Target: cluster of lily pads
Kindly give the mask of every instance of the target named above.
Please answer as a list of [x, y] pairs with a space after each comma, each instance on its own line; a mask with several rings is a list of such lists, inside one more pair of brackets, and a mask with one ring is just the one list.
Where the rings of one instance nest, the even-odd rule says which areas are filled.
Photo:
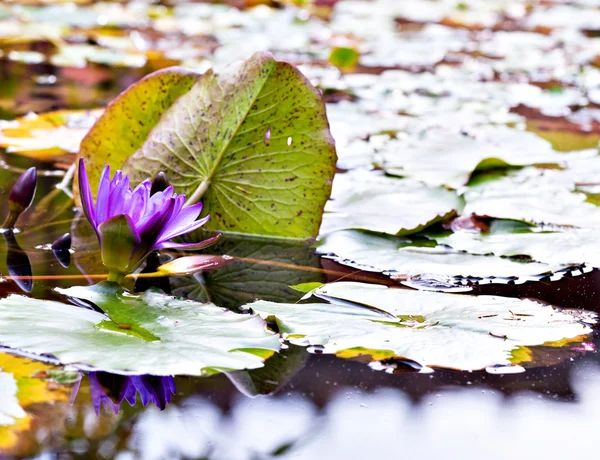
[[[583, 118], [596, 130], [591, 120], [600, 73], [592, 64], [598, 41], [585, 35], [588, 16], [598, 10], [575, 4], [564, 7], [577, 12], [578, 24], [555, 24], [550, 31], [537, 30], [553, 19], [555, 5], [505, 11], [502, 2], [475, 2], [465, 11], [452, 2], [435, 2], [436, 9], [412, 9], [409, 2], [338, 2], [328, 23], [314, 16], [295, 24], [304, 9], [288, 8], [279, 13], [264, 8], [233, 13], [240, 22], [263, 11], [291, 15], [295, 26], [315, 32], [329, 31], [329, 43], [313, 56], [326, 57], [334, 36], [353, 32], [357, 59], [351, 74], [309, 59], [299, 68], [263, 52], [223, 70], [201, 72], [175, 67], [153, 72], [118, 96], [100, 113], [61, 114], [56, 131], [76, 142], [63, 149], [55, 142], [29, 143], [9, 131], [32, 122], [33, 117], [5, 124], [0, 140], [15, 153], [46, 155], [51, 148], [79, 153], [67, 177], [74, 177], [71, 194], [82, 215], [73, 220], [74, 258], [89, 253], [76, 240], [87, 228], [110, 281], [92, 285], [56, 289], [60, 302], [13, 294], [0, 300], [0, 345], [82, 370], [106, 371], [131, 377], [148, 374], [165, 378], [159, 391], [129, 379], [115, 402], [96, 391], [98, 401], [113, 409], [142, 389], [143, 401], [163, 403], [171, 396], [170, 375], [204, 376], [259, 368], [288, 345], [302, 346], [344, 358], [362, 358], [392, 371], [401, 361], [422, 372], [438, 368], [519, 372], [533, 364], [530, 349], [537, 344], [566, 349], [573, 354], [594, 348], [589, 343], [596, 317], [591, 312], [557, 309], [534, 301], [487, 296], [473, 297], [425, 290], [466, 290], [475, 282], [536, 280], [596, 267], [600, 260], [593, 236], [600, 220], [596, 192], [600, 160], [594, 139], [580, 127]], [[294, 264], [259, 262], [251, 251], [239, 257], [228, 253], [181, 256], [177, 249], [201, 250], [217, 240], [215, 233], [272, 239], [275, 253], [280, 240], [317, 240], [317, 253], [351, 267], [382, 273], [418, 290], [354, 282], [286, 283], [277, 279], [277, 271]], [[544, 61], [532, 68], [520, 68], [512, 44], [514, 31], [501, 29], [501, 18], [526, 29], [518, 35], [531, 54], [551, 49], [567, 70], [576, 64], [579, 71], [567, 88], [564, 75], [549, 75], [558, 88], [545, 89], [535, 78], [552, 71]], [[172, 296], [152, 287], [138, 294], [124, 285], [132, 278], [142, 279], [141, 266], [161, 251], [156, 276], [191, 275], [183, 281], [173, 278]], [[555, 121], [575, 131], [577, 143], [565, 149], [538, 135], [549, 114], [561, 112]], [[234, 309], [208, 290], [202, 272], [209, 267], [242, 294]], [[264, 271], [264, 296], [245, 291], [244, 277], [227, 266], [242, 261]], [[19, 204], [5, 225], [12, 228], [34, 194], [15, 193], [10, 202]], [[305, 291], [305, 298], [295, 303], [277, 299], [278, 289]], [[209, 18], [221, 7], [201, 5], [202, 20], [190, 15], [191, 24]], [[487, 38], [480, 28], [498, 26]], [[154, 189], [163, 174], [169, 181]], [[163, 264], [167, 251], [174, 261]], [[82, 116], [90, 126], [74, 122]], [[534, 113], [528, 120], [524, 105]]]

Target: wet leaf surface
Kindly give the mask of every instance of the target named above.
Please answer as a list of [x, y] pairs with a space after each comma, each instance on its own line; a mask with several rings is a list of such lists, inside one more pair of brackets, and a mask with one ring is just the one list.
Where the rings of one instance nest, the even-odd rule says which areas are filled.
[[[102, 313], [60, 303], [15, 296], [0, 300], [0, 307], [3, 327], [0, 333], [4, 344], [34, 353], [54, 355], [61, 363], [93, 366], [98, 369], [122, 373], [165, 375], [208, 375], [225, 370], [261, 367], [264, 359], [280, 348], [277, 336], [267, 331], [261, 319], [255, 316], [234, 314], [210, 304], [179, 300], [158, 292], [148, 291], [142, 296], [125, 295], [109, 284], [101, 284], [91, 288], [77, 287], [60, 290], [63, 294], [92, 302], [104, 309], [119, 323], [114, 323]], [[33, 320], [44, 316], [45, 322]]]
[[[579, 342], [585, 341], [592, 329], [578, 317], [532, 301], [489, 296], [477, 297], [403, 290], [368, 284], [341, 282], [326, 285], [316, 289], [313, 295], [331, 300], [332, 304], [314, 303], [297, 305], [291, 304], [278, 304], [261, 301], [250, 304], [251, 308], [265, 318], [274, 318], [285, 338], [293, 344], [319, 346], [322, 353], [334, 353], [341, 356], [373, 355], [373, 360], [405, 358], [425, 367], [441, 367], [464, 370], [475, 370], [502, 365], [518, 365], [521, 359], [511, 353], [519, 347], [537, 345], [569, 339]], [[585, 317], [590, 325], [596, 321], [594, 314], [589, 314]], [[374, 307], [388, 314], [366, 309], [360, 305]]]

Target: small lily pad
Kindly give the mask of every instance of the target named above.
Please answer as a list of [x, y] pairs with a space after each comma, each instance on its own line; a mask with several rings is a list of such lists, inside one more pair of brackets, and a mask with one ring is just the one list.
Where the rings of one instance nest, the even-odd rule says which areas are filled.
[[478, 370], [493, 366], [518, 364], [519, 359], [512, 354], [515, 349], [558, 341], [566, 338], [581, 342], [592, 332], [591, 326], [580, 321], [582, 317], [593, 324], [596, 320], [595, 314], [589, 312], [576, 316], [533, 301], [489, 296], [472, 296], [415, 291], [351, 282], [341, 282], [324, 285], [314, 291], [315, 296], [325, 298], [333, 303], [291, 304], [278, 304], [259, 300], [249, 306], [265, 319], [275, 319], [282, 334], [291, 344], [322, 347], [323, 353], [332, 353], [341, 356], [356, 356], [356, 350], [384, 358], [401, 358], [413, 361], [424, 367], [438, 367], [462, 370]]
[[[116, 322], [114, 328], [98, 327], [109, 321], [109, 317], [101, 313], [57, 302], [41, 300], [14, 295], [0, 301], [0, 344], [33, 353], [53, 355], [61, 363], [95, 368], [121, 374], [186, 375], [205, 375], [226, 370], [251, 369], [261, 367], [265, 358], [278, 351], [280, 346], [278, 336], [267, 330], [264, 321], [255, 315], [236, 314], [211, 304], [176, 299], [151, 289], [138, 296], [125, 294], [112, 283], [103, 283], [90, 287], [75, 287], [57, 290], [65, 295], [94, 303], [106, 311], [118, 311], [130, 321], [124, 327]], [[159, 339], [153, 340], [131, 333], [131, 324]]]

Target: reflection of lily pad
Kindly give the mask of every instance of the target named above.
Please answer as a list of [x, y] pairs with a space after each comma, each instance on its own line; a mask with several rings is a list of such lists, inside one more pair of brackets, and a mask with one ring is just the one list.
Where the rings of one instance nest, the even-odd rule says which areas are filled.
[[416, 181], [386, 177], [376, 173], [358, 171], [336, 176], [331, 199], [326, 206], [321, 231], [322, 235], [341, 229], [361, 229], [375, 231], [393, 235], [414, 233], [457, 212], [462, 206], [461, 201], [454, 192], [440, 187], [431, 187]]
[[[243, 238], [227, 235], [208, 250], [212, 254], [222, 254], [234, 257], [228, 263], [217, 270], [211, 270], [189, 276], [171, 278], [172, 294], [203, 302], [211, 302], [219, 306], [233, 309], [257, 299], [281, 302], [295, 302], [303, 295], [290, 286], [298, 284], [314, 282], [324, 282], [324, 275], [319, 272], [320, 262], [311, 246], [305, 242], [258, 238]], [[198, 239], [206, 238], [198, 235]]]
[[[267, 331], [264, 322], [257, 316], [236, 314], [209, 304], [180, 300], [155, 291], [148, 291], [142, 296], [125, 295], [109, 283], [91, 287], [76, 287], [58, 290], [63, 294], [95, 303], [115, 317], [120, 321], [119, 325], [108, 321], [108, 317], [98, 312], [54, 302], [28, 298], [14, 295], [0, 301], [0, 343], [33, 353], [54, 355], [61, 363], [86, 365], [119, 373], [166, 375], [186, 374], [193, 375], [208, 375], [219, 371], [261, 367], [264, 359], [280, 349], [277, 335]], [[122, 318], [129, 319], [124, 325]]]
[[466, 370], [475, 370], [493, 366], [517, 364], [511, 354], [518, 347], [537, 345], [577, 337], [582, 341], [592, 331], [589, 326], [580, 322], [580, 317], [595, 323], [595, 315], [591, 313], [577, 317], [530, 300], [522, 300], [489, 296], [478, 297], [405, 290], [361, 283], [341, 282], [329, 284], [315, 290], [314, 295], [326, 298], [335, 303], [282, 304], [260, 301], [250, 304], [251, 308], [265, 318], [275, 318], [282, 335], [293, 344], [320, 346], [324, 352], [347, 356], [347, 352], [358, 349], [381, 358], [400, 357], [414, 361], [421, 365]]

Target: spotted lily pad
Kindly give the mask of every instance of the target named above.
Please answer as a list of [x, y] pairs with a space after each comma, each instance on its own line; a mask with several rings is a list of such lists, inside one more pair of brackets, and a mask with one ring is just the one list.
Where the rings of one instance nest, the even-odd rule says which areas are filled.
[[401, 235], [414, 233], [451, 216], [461, 209], [462, 205], [461, 199], [454, 192], [441, 187], [431, 187], [417, 181], [387, 177], [378, 173], [363, 171], [357, 171], [340, 175], [335, 178], [331, 200], [327, 203], [320, 233], [324, 235], [333, 231], [344, 229], [364, 229], [394, 235]]
[[63, 294], [97, 304], [120, 323], [113, 323], [108, 316], [98, 312], [65, 304], [13, 295], [0, 301], [0, 344], [33, 353], [53, 355], [60, 363], [87, 366], [122, 374], [187, 375], [206, 375], [225, 370], [235, 370], [261, 367], [265, 358], [279, 350], [279, 338], [267, 330], [264, 322], [258, 316], [236, 314], [213, 305], [177, 299], [151, 289], [141, 296], [125, 295], [113, 283], [104, 283], [91, 287], [76, 287], [58, 290]]
[[519, 364], [518, 355], [512, 356], [519, 348], [552, 343], [568, 339], [578, 342], [584, 341], [593, 330], [583, 319], [591, 323], [596, 321], [595, 313], [579, 313], [577, 317], [569, 311], [560, 311], [533, 301], [487, 296], [472, 296], [414, 291], [360, 283], [340, 282], [322, 286], [314, 291], [315, 295], [333, 303], [283, 304], [259, 301], [250, 305], [252, 309], [266, 319], [275, 319], [284, 338], [296, 345], [319, 346], [324, 353], [332, 353], [341, 357], [372, 356], [376, 359], [404, 358], [424, 367], [438, 367], [462, 370], [474, 370]]
[[336, 156], [321, 96], [294, 66], [277, 61], [269, 53], [257, 53], [249, 59], [218, 74], [210, 70], [166, 111], [140, 147], [124, 164], [124, 170], [137, 183], [163, 170], [177, 192], [187, 194], [189, 204], [202, 200], [206, 214], [210, 212], [211, 218], [205, 229], [293, 238], [316, 237], [323, 207], [329, 196], [336, 162]]

